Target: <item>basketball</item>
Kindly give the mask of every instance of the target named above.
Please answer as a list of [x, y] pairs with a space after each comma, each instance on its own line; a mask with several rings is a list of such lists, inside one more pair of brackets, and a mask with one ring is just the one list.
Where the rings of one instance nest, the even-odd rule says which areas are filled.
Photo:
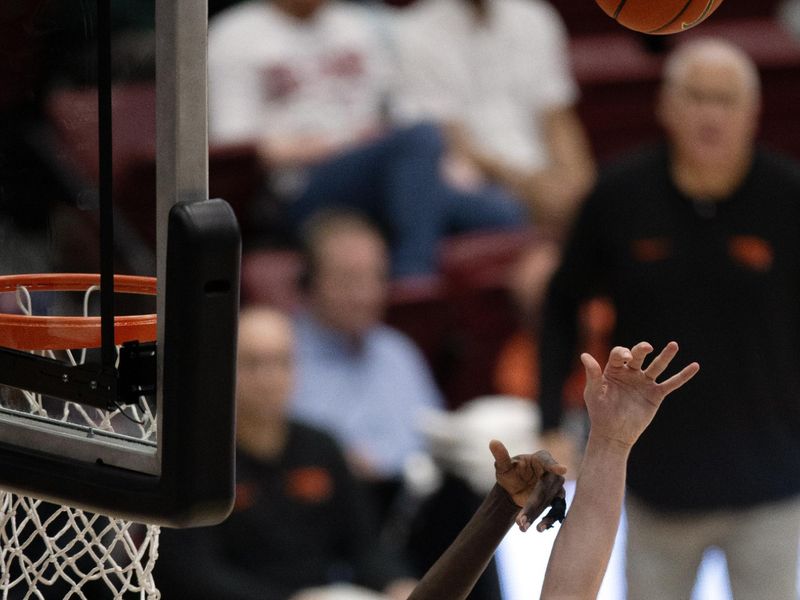
[[670, 34], [677, 33], [690, 29], [703, 21], [715, 11], [721, 4], [723, 0], [595, 0], [603, 11], [623, 26], [636, 31], [651, 34]]

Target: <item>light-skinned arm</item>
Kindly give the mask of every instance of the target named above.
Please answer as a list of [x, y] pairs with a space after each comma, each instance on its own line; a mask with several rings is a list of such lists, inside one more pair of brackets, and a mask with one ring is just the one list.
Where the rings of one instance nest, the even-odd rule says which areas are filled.
[[617, 347], [612, 350], [604, 371], [594, 358], [587, 354], [581, 356], [587, 379], [585, 398], [591, 426], [587, 447], [576, 485], [576, 493], [568, 514], [557, 536], [548, 564], [541, 599], [546, 600], [579, 600], [596, 598], [610, 557], [619, 522], [624, 493], [627, 462], [631, 448], [652, 420], [665, 397], [691, 379], [699, 370], [698, 363], [692, 363], [662, 383], [656, 382], [678, 352], [678, 344], [671, 341], [646, 369], [642, 368], [644, 360], [653, 349], [649, 343], [642, 342], [630, 349]]

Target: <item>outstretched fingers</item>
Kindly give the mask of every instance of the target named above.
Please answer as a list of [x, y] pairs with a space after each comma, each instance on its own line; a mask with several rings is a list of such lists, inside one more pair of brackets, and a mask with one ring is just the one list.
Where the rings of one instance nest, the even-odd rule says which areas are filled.
[[658, 385], [664, 396], [668, 395], [682, 386], [695, 376], [701, 368], [697, 362], [693, 362], [676, 374]]
[[652, 380], [656, 380], [666, 369], [676, 355], [679, 348], [677, 343], [671, 340], [664, 348], [654, 360], [650, 364], [644, 372], [647, 377]]

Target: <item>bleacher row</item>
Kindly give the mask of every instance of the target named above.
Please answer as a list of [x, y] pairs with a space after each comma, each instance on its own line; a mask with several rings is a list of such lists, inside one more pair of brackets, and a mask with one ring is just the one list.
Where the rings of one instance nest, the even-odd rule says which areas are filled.
[[[735, 41], [754, 57], [763, 76], [764, 100], [761, 140], [770, 146], [800, 157], [800, 120], [796, 115], [796, 100], [800, 95], [800, 44], [775, 17], [776, 0], [729, 0], [701, 27], [676, 37], [650, 38], [623, 29], [602, 13], [591, 0], [552, 0], [570, 31], [573, 67], [582, 92], [579, 113], [587, 129], [595, 154], [601, 163], [660, 135], [653, 111], [664, 52], [675, 43], [696, 36], [721, 36]], [[491, 369], [503, 342], [517, 327], [516, 314], [506, 291], [506, 276], [511, 265], [524, 249], [539, 242], [536, 233], [524, 232], [459, 236], [443, 243], [441, 274], [429, 278], [397, 282], [393, 285], [388, 321], [413, 337], [430, 360], [445, 393], [454, 407], [470, 397], [493, 392]], [[114, 140], [114, 195], [121, 218], [127, 221], [147, 245], [153, 245], [155, 226], [155, 96], [152, 84], [118, 84], [113, 91]], [[52, 94], [45, 108], [53, 130], [57, 153], [64, 165], [88, 182], [97, 182], [96, 91], [67, 89]], [[238, 214], [245, 233], [258, 228], [256, 213], [264, 207], [253, 202], [264, 185], [264, 176], [252, 146], [212, 146], [209, 151], [211, 196], [228, 199]], [[249, 248], [243, 259], [243, 301], [267, 301], [291, 310], [300, 302], [296, 278], [302, 267], [299, 256], [293, 251]], [[411, 4], [406, 0], [385, 0], [392, 5]]]

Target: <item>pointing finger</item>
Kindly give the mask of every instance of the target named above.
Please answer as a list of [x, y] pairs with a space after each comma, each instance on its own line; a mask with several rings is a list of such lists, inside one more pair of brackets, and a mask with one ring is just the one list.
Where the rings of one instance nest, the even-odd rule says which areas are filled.
[[498, 440], [491, 440], [489, 446], [495, 460], [495, 468], [497, 473], [501, 474], [513, 469], [513, 463], [508, 451], [502, 442]]

